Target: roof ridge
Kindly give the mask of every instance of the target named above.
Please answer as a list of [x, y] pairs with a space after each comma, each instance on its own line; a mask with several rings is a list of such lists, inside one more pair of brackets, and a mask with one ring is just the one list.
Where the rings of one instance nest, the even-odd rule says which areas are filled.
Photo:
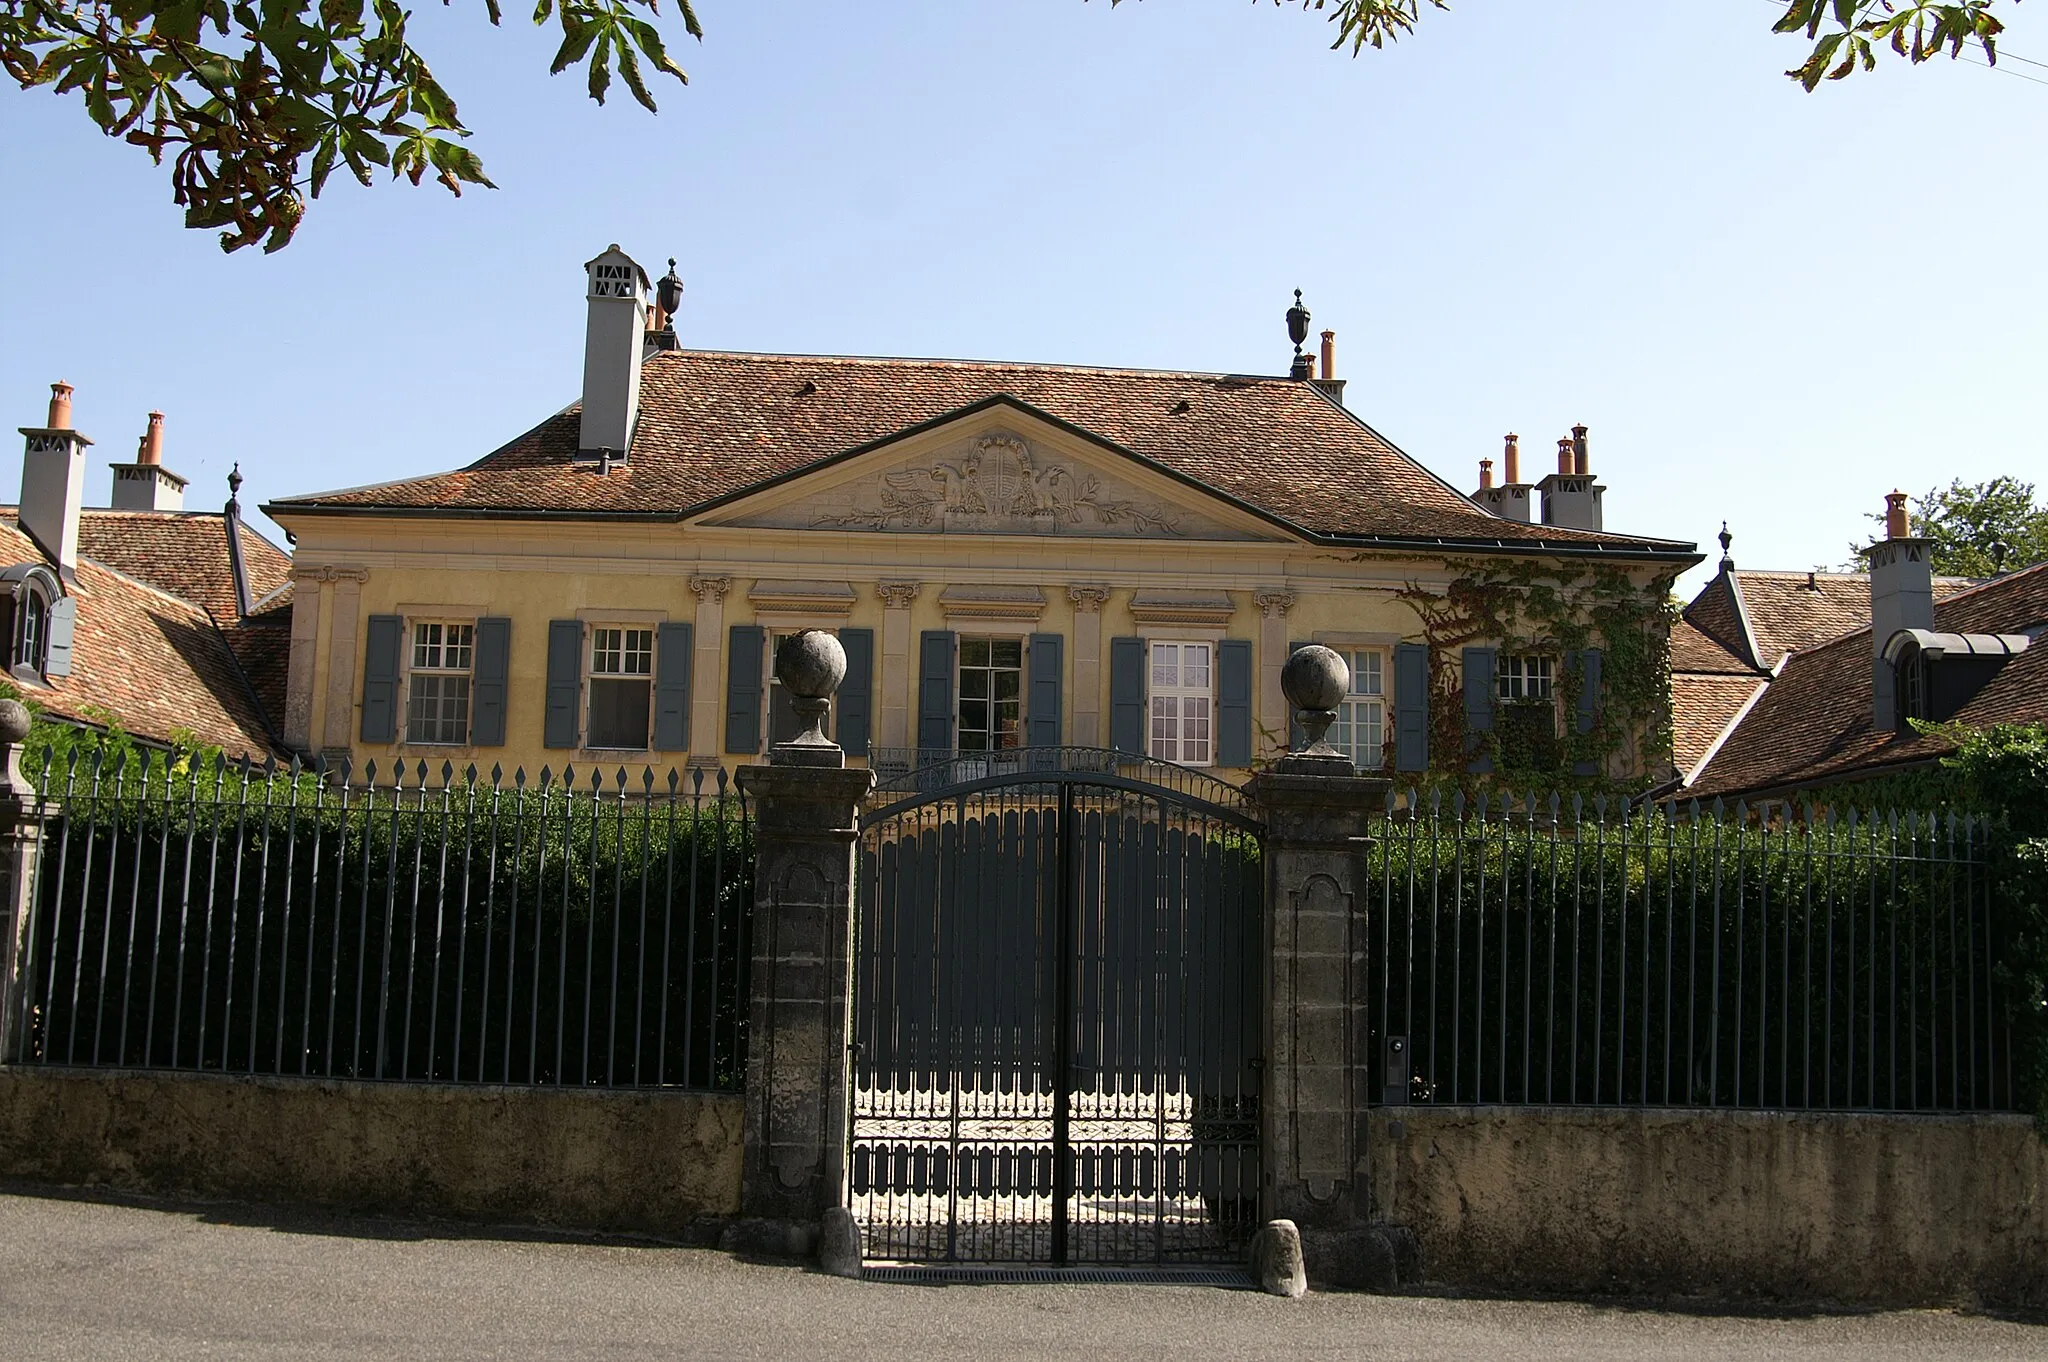
[[1165, 379], [1229, 380], [1290, 385], [1300, 382], [1287, 375], [1172, 369], [1145, 366], [1091, 365], [1020, 360], [934, 356], [872, 355], [733, 350], [681, 347], [671, 351], [657, 351], [647, 356], [644, 363], [657, 363], [670, 356], [741, 360], [765, 360], [843, 365], [885, 365], [1087, 373]]

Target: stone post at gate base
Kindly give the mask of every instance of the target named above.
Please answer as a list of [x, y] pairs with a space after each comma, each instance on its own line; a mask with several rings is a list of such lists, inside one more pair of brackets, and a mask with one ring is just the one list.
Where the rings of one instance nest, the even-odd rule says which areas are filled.
[[843, 752], [819, 732], [824, 703], [844, 675], [844, 657], [831, 635], [805, 630], [778, 649], [777, 676], [791, 690], [799, 715], [813, 720], [804, 736], [771, 747], [769, 764], [740, 768], [737, 782], [753, 802], [755, 856], [740, 1223], [729, 1233], [729, 1247], [808, 1256], [822, 1218], [843, 1205], [849, 1118], [853, 904], [857, 806], [874, 781], [871, 771], [845, 769]]
[[54, 814], [54, 806], [41, 801], [21, 769], [22, 746], [30, 729], [30, 715], [18, 701], [0, 698], [0, 1064], [19, 1063], [31, 1043], [28, 1012], [23, 996], [30, 982], [31, 967], [26, 951], [43, 829]]
[[1263, 1038], [1261, 1219], [1291, 1222], [1299, 1228], [1309, 1279], [1336, 1285], [1390, 1288], [1399, 1282], [1400, 1234], [1374, 1224], [1367, 1142], [1371, 1032], [1368, 984], [1373, 879], [1368, 861], [1370, 817], [1384, 808], [1390, 781], [1357, 775], [1350, 760], [1321, 741], [1348, 686], [1348, 670], [1335, 652], [1312, 646], [1290, 656], [1281, 683], [1310, 741], [1249, 781], [1245, 791], [1265, 822], [1266, 908]]

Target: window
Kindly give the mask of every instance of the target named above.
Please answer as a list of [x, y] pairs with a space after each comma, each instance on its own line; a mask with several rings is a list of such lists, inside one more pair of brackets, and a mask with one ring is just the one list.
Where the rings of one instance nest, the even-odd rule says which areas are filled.
[[48, 601], [38, 589], [29, 585], [22, 591], [20, 599], [20, 628], [14, 655], [16, 664], [40, 674], [46, 662], [49, 610]]
[[1350, 671], [1350, 687], [1345, 699], [1338, 707], [1337, 719], [1327, 735], [1329, 743], [1350, 758], [1360, 771], [1378, 771], [1384, 765], [1384, 694], [1382, 653], [1372, 650], [1342, 652]]
[[424, 744], [461, 744], [468, 740], [471, 685], [474, 645], [474, 624], [417, 621], [413, 624], [410, 678], [407, 699], [406, 742]]
[[598, 627], [591, 630], [588, 747], [642, 751], [648, 747], [651, 723], [654, 631], [648, 628]]
[[1542, 771], [1554, 770], [1563, 758], [1554, 698], [1554, 658], [1540, 655], [1502, 655], [1497, 663], [1496, 692], [1499, 703], [1495, 726], [1503, 765], [1511, 769]]
[[1511, 703], [1529, 701], [1550, 702], [1553, 694], [1553, 659], [1546, 656], [1504, 656], [1500, 658], [1497, 679], [1497, 694], [1501, 701]]
[[[805, 730], [795, 710], [792, 697], [775, 672], [775, 658], [780, 645], [794, 634], [773, 634], [768, 637], [767, 678], [769, 724], [767, 741], [772, 745], [793, 740]], [[828, 708], [822, 732], [829, 738], [832, 731], [832, 713]]]
[[1149, 690], [1150, 756], [1187, 765], [1210, 765], [1213, 751], [1213, 644], [1153, 641], [1150, 645], [1150, 685]]
[[963, 635], [959, 641], [957, 750], [963, 753], [1014, 749], [1021, 744], [1023, 643], [1021, 639]]

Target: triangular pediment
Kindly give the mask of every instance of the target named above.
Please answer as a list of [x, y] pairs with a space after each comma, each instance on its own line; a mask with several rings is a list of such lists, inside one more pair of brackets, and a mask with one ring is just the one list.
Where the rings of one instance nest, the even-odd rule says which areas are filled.
[[1013, 399], [995, 398], [760, 487], [704, 516], [699, 523], [719, 527], [924, 534], [961, 534], [1198, 541], [1271, 541], [1292, 538], [1285, 527], [1223, 495]]

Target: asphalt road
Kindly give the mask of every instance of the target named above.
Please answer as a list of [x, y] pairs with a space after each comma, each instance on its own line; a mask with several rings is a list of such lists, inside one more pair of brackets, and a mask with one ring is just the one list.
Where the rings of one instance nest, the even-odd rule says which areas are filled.
[[1815, 1359], [2048, 1359], [2048, 1324], [1943, 1311], [1875, 1313], [1677, 1311], [1653, 1306], [1318, 1294], [1297, 1302], [1218, 1288], [1097, 1286], [903, 1286], [825, 1278], [794, 1267], [745, 1263], [711, 1250], [482, 1234], [447, 1226], [343, 1219], [220, 1205], [161, 1207], [18, 1192], [0, 1195], [0, 1359], [260, 1359], [685, 1358], [689, 1359], [1016, 1358]]

